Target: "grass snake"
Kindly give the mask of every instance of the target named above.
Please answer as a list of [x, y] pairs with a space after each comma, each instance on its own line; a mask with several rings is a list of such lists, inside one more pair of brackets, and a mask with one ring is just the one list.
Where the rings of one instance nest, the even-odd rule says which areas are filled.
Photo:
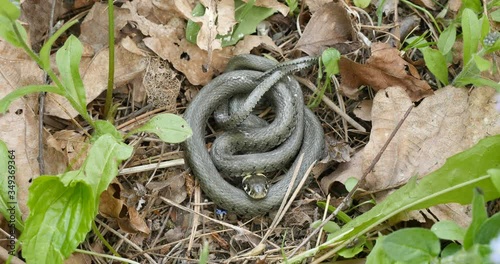
[[[324, 134], [320, 123], [317, 118], [304, 104], [300, 84], [289, 74], [311, 66], [317, 59], [308, 57], [281, 63], [276, 63], [271, 60], [253, 55], [238, 55], [230, 60], [225, 72], [203, 87], [187, 108], [184, 117], [192, 129], [193, 135], [184, 142], [185, 156], [187, 162], [205, 194], [218, 206], [241, 215], [260, 215], [279, 207], [289, 186], [300, 155], [305, 154], [297, 176], [291, 188], [295, 189], [308, 168], [322, 156], [324, 145]], [[261, 171], [263, 166], [270, 170], [276, 170], [289, 163], [291, 159], [296, 158], [282, 178], [271, 186], [266, 197], [259, 200], [252, 199], [241, 188], [234, 186], [225, 180], [214, 163], [209, 152], [205, 146], [206, 123], [210, 116], [221, 107], [221, 104], [241, 95], [249, 95], [236, 110], [229, 115], [218, 117], [219, 121], [232, 130], [226, 138], [226, 146], [239, 144], [241, 149], [253, 144], [255, 148], [266, 149], [264, 153], [250, 153], [223, 157], [230, 167], [227, 171], [238, 171], [237, 167], [250, 166], [239, 170], [243, 172], [262, 166], [256, 171]], [[286, 138], [280, 135], [276, 135], [274, 130], [266, 127], [260, 129], [262, 135], [247, 132], [259, 130], [258, 126], [252, 130], [247, 131], [240, 126], [251, 117], [251, 112], [264, 95], [273, 99], [277, 118], [270, 125], [280, 126], [280, 122], [290, 116], [294, 117], [291, 125], [284, 125]], [[233, 147], [229, 147], [232, 152], [244, 151]], [[255, 143], [244, 143], [247, 139]]]

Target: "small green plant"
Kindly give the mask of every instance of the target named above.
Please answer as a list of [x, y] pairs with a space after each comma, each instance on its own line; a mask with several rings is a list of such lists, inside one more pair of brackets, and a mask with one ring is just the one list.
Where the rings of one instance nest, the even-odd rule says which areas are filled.
[[[338, 63], [341, 56], [339, 51], [333, 48], [328, 48], [322, 52], [321, 58], [319, 60], [319, 67], [317, 79], [317, 85], [318, 89], [311, 98], [308, 104], [309, 107], [317, 107], [321, 101], [324, 94], [327, 91], [332, 92], [331, 81], [332, 76], [339, 73], [339, 68]], [[324, 82], [322, 83], [323, 78], [324, 78]]]
[[[226, 35], [218, 35], [216, 38], [221, 40], [222, 47], [230, 46], [234, 45], [245, 36], [256, 32], [256, 28], [258, 24], [276, 12], [276, 9], [255, 6], [255, 0], [248, 0], [246, 3], [240, 0], [235, 0], [235, 19], [237, 23], [233, 28], [232, 32]], [[197, 36], [200, 30], [200, 25], [191, 20], [189, 20], [186, 27], [186, 39], [193, 44], [197, 44]], [[199, 16], [203, 16], [205, 13], [205, 8], [200, 2], [193, 8], [192, 14], [194, 17]]]
[[[490, 245], [494, 239], [500, 236], [500, 212], [488, 218], [486, 210], [484, 197], [478, 189], [474, 189], [474, 194], [472, 202], [472, 221], [469, 227], [465, 229], [461, 227], [453, 221], [443, 221], [435, 223], [430, 230], [422, 228], [410, 228], [402, 229], [385, 236], [380, 236], [377, 240], [375, 246], [367, 258], [367, 263], [473, 263], [490, 263], [490, 256], [494, 253]], [[444, 248], [440, 248], [442, 243], [440, 239], [447, 245]]]
[[[457, 37], [457, 28], [460, 27], [462, 33], [461, 36], [463, 43], [463, 69], [452, 79], [451, 84], [458, 87], [462, 87], [467, 85], [486, 86], [492, 87], [500, 91], [500, 84], [491, 80], [482, 77], [481, 72], [488, 71], [499, 72], [492, 63], [485, 59], [485, 56], [494, 52], [500, 50], [500, 34], [497, 32], [490, 32], [490, 23], [487, 16], [483, 15], [478, 16], [477, 14], [482, 12], [482, 8], [479, 2], [473, 0], [465, 2], [462, 9], [459, 14], [458, 18], [442, 31], [436, 43], [428, 43], [424, 38], [414, 37], [407, 39], [408, 47], [418, 48], [422, 53], [427, 67], [440, 83], [444, 85], [450, 84], [448, 72], [448, 65], [452, 59], [452, 49]], [[436, 44], [437, 49], [430, 47], [434, 44]]]
[[55, 84], [49, 85], [32, 85], [20, 87], [0, 100], [0, 113], [5, 113], [12, 101], [27, 94], [37, 92], [52, 92], [64, 96], [78, 112], [94, 129], [88, 154], [80, 169], [66, 172], [59, 175], [41, 175], [35, 179], [29, 189], [28, 206], [31, 212], [25, 222], [21, 220], [18, 206], [11, 210], [12, 199], [16, 194], [14, 176], [15, 167], [8, 161], [12, 154], [7, 148], [4, 142], [0, 141], [0, 185], [5, 189], [0, 196], [0, 211], [7, 219], [14, 214], [16, 228], [22, 232], [19, 240], [22, 244], [22, 254], [28, 263], [62, 263], [76, 248], [84, 240], [86, 235], [90, 230], [98, 209], [100, 194], [106, 189], [113, 178], [117, 175], [119, 163], [132, 155], [132, 147], [124, 143], [124, 139], [133, 133], [144, 132], [154, 133], [165, 142], [176, 143], [183, 141], [191, 135], [191, 130], [188, 125], [181, 117], [171, 114], [158, 115], [141, 127], [124, 135], [107, 120], [93, 120], [87, 112], [85, 92], [79, 70], [83, 47], [76, 37], [70, 36], [56, 54], [56, 62], [60, 75], [53, 73], [50, 63], [50, 52], [52, 45], [60, 35], [77, 21], [68, 22], [45, 43], [38, 55], [28, 47], [26, 32], [17, 20], [20, 15], [20, 10], [8, 0], [0, 0], [0, 36], [14, 46], [22, 48], [50, 77]]
[[[473, 189], [481, 188], [484, 196], [484, 200], [488, 201], [500, 197], [500, 135], [484, 138], [471, 148], [448, 158], [446, 162], [442, 167], [419, 180], [414, 177], [404, 186], [391, 194], [385, 200], [378, 204], [369, 211], [349, 221], [339, 229], [334, 227], [324, 231], [329, 232], [328, 240], [317, 247], [308, 250], [298, 255], [288, 259], [290, 263], [296, 263], [313, 256], [321, 250], [328, 250], [324, 255], [340, 254], [341, 250], [357, 247], [356, 251], [360, 251], [359, 247], [366, 246], [369, 250], [372, 245], [363, 242], [367, 233], [396, 215], [414, 210], [418, 210], [445, 203], [458, 203], [463, 204], [476, 203], [473, 197]], [[430, 252], [435, 255], [439, 250], [434, 245]], [[424, 234], [422, 239], [428, 239], [429, 234]], [[463, 245], [466, 250], [471, 247]]]

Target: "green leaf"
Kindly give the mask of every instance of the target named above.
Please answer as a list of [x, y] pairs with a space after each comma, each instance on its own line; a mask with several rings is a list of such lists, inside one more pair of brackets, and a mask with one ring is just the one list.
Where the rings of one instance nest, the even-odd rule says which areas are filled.
[[479, 45], [481, 32], [480, 31], [480, 26], [478, 18], [476, 14], [470, 9], [466, 8], [462, 14], [462, 22], [461, 27], [462, 25], [463, 47], [463, 65], [467, 64], [472, 57], [472, 54], [476, 53]]
[[441, 34], [438, 40], [437, 45], [439, 50], [442, 54], [446, 54], [451, 51], [452, 47], [456, 40], [456, 25], [452, 24], [446, 28]]
[[339, 255], [347, 259], [353, 258], [354, 257], [358, 254], [363, 251], [365, 243], [366, 243], [366, 238], [365, 236], [361, 236], [361, 237], [354, 239], [354, 241], [338, 252], [338, 256]]
[[9, 229], [14, 227], [21, 231], [25, 228], [21, 217], [21, 213], [17, 201], [18, 189], [15, 180], [16, 171], [15, 160], [15, 153], [13, 150], [9, 151], [5, 143], [0, 140], [0, 208], [0, 212], [8, 223]]
[[491, 65], [492, 65], [491, 62], [483, 58], [477, 54], [473, 54], [473, 59], [476, 64], [477, 68], [482, 72], [487, 70], [490, 69]]
[[[190, 43], [195, 44], [197, 43], [197, 36], [201, 28], [201, 26], [197, 23], [191, 20], [188, 20], [186, 27], [186, 38]], [[198, 2], [192, 11], [192, 15], [195, 17], [202, 16], [205, 14], [205, 8], [202, 4]]]
[[472, 247], [475, 238], [481, 226], [488, 218], [487, 213], [485, 206], [485, 201], [484, 196], [481, 191], [475, 188], [474, 190], [474, 194], [472, 202], [472, 221], [470, 225], [467, 230], [464, 240], [463, 246], [465, 250], [467, 250]]
[[338, 231], [334, 233], [335, 239], [330, 240], [311, 251], [288, 259], [292, 263], [325, 248], [329, 248], [335, 244], [364, 234], [390, 218], [400, 213], [427, 208], [438, 204], [455, 203], [466, 204], [472, 202], [473, 188], [482, 188], [486, 200], [491, 200], [500, 197], [500, 192], [494, 187], [492, 177], [487, 171], [494, 168], [500, 169], [500, 134], [482, 139], [473, 147], [449, 158], [441, 168], [427, 175], [417, 182], [413, 177], [407, 184], [390, 195], [383, 201], [368, 211], [349, 222]]
[[430, 230], [422, 228], [407, 228], [405, 229], [401, 229], [386, 236], [382, 243], [382, 247], [388, 256], [394, 260], [406, 263], [428, 263], [439, 255], [440, 251], [440, 243], [438, 237]]
[[500, 22], [500, 9], [498, 9], [490, 13], [491, 19], [496, 22]]
[[[482, 4], [480, 0], [462, 0], [462, 4], [461, 9], [462, 13], [465, 9], [469, 9], [471, 10], [475, 13], [477, 14], [482, 12], [483, 11], [482, 6]], [[460, 13], [459, 11], [459, 15], [460, 17]]]
[[147, 132], [156, 134], [160, 139], [166, 142], [171, 143], [178, 143], [182, 142], [188, 138], [193, 134], [191, 129], [185, 120], [178, 116], [173, 114], [161, 114], [156, 116], [150, 120], [141, 127], [129, 133], [133, 134], [141, 132]]
[[64, 259], [68, 257], [85, 238], [86, 234], [90, 231], [92, 221], [96, 215], [100, 195], [107, 187], [111, 181], [118, 173], [118, 163], [132, 155], [132, 148], [116, 140], [110, 135], [103, 135], [96, 140], [89, 153], [81, 169], [76, 171], [70, 171], [58, 176], [41, 176], [35, 179], [30, 188], [28, 203], [30, 214], [27, 219], [24, 231], [20, 238], [23, 243], [23, 255], [29, 263], [62, 263]]
[[95, 130], [93, 134], [92, 140], [97, 139], [101, 136], [106, 134], [111, 135], [118, 141], [122, 141], [122, 134], [117, 130], [115, 126], [108, 121], [106, 120], [96, 120], [94, 124], [95, 126]]
[[[337, 215], [337, 218], [341, 221], [345, 223], [347, 223], [352, 220], [345, 212], [341, 211], [339, 211]], [[326, 207], [326, 202], [322, 201], [318, 201], [316, 205], [323, 209]], [[328, 211], [330, 212], [334, 212], [336, 209], [337, 208], [329, 204]]]
[[53, 43], [67, 30], [72, 26], [77, 23], [78, 23], [78, 20], [73, 20], [67, 22], [52, 35], [42, 47], [40, 51], [40, 58], [42, 63], [41, 67], [44, 69], [49, 69], [50, 67], [50, 53]]
[[458, 244], [454, 243], [450, 243], [443, 249], [441, 253], [441, 257], [444, 258], [453, 255], [462, 249], [462, 246]]
[[26, 86], [18, 88], [10, 93], [0, 100], [0, 113], [5, 113], [8, 109], [11, 103], [15, 100], [28, 94], [40, 92], [50, 92], [55, 93], [60, 95], [64, 95], [64, 91], [61, 91], [58, 87], [49, 85], [28, 85], [30, 86]]
[[57, 176], [40, 176], [34, 180], [29, 192], [28, 205], [30, 209], [30, 214], [26, 221], [25, 228], [20, 238], [23, 243], [23, 257], [26, 258], [27, 263], [62, 263], [85, 238], [86, 234], [90, 230], [92, 221], [95, 216], [94, 209], [96, 203], [95, 198], [95, 194], [90, 186], [82, 182], [76, 182], [70, 186], [65, 186]]
[[[27, 35], [26, 31], [18, 21], [13, 21], [9, 20], [9, 18], [4, 16], [0, 16], [0, 37], [4, 39], [12, 45], [16, 47], [20, 47], [25, 43], [27, 42]], [[21, 39], [19, 39], [15, 31], [16, 28], [18, 30], [21, 37]]]
[[[94, 188], [94, 192], [99, 196], [108, 186], [112, 180], [118, 173], [118, 166], [120, 162], [128, 158], [132, 155], [133, 149], [132, 147], [125, 144], [111, 135], [101, 135], [92, 146], [86, 159], [84, 165], [84, 175], [80, 175], [85, 177], [83, 180]], [[65, 181], [63, 176], [63, 181]]]
[[[11, 1], [7, 0], [0, 0], [0, 16], [5, 17], [12, 21], [17, 20], [20, 16], [20, 11], [19, 7], [15, 6]], [[3, 23], [0, 27], [4, 27]]]
[[353, 177], [349, 177], [345, 182], [344, 184], [347, 191], [349, 191], [349, 192], [354, 189], [354, 188], [358, 182], [359, 180], [357, 178]]
[[[332, 221], [329, 221], [322, 227], [324, 231], [328, 233], [332, 233], [337, 231], [340, 229], [339, 225]], [[321, 220], [317, 220], [311, 224], [311, 228], [315, 228], [319, 227], [322, 222]]]
[[60, 74], [62, 83], [66, 92], [66, 97], [78, 113], [83, 116], [88, 116], [86, 109], [86, 98], [85, 91], [79, 71], [79, 66], [83, 50], [83, 46], [75, 36], [71, 35], [66, 41], [64, 45], [56, 52], [56, 61]]
[[464, 239], [466, 231], [465, 229], [459, 226], [459, 225], [452, 221], [444, 220], [446, 221], [441, 221], [436, 223], [432, 226], [431, 231], [435, 233], [440, 239], [453, 240], [461, 241]]
[[448, 76], [448, 70], [447, 66], [446, 59], [440, 51], [435, 49], [427, 48], [422, 48], [421, 50], [424, 56], [424, 59], [427, 67], [442, 84], [449, 85]]
[[481, 40], [485, 38], [488, 35], [490, 31], [490, 22], [487, 17], [488, 16], [482, 16], [479, 20], [479, 21], [481, 25], [481, 31], [480, 38]]
[[354, 0], [355, 7], [356, 6], [360, 8], [364, 8], [368, 7], [368, 5], [372, 2], [369, 0]]
[[392, 264], [397, 262], [395, 261], [388, 256], [387, 253], [382, 246], [386, 238], [385, 236], [379, 236], [376, 241], [374, 248], [371, 251], [366, 260], [366, 264], [378, 264], [382, 263], [387, 264]]
[[486, 86], [488, 86], [495, 89], [500, 90], [500, 84], [491, 80], [482, 78], [480, 76], [477, 76], [473, 77], [464, 77], [454, 81], [453, 85], [457, 86], [458, 87], [462, 87], [469, 84], [472, 84], [477, 87]]
[[499, 191], [500, 193], [500, 169], [491, 169], [486, 172], [492, 177], [492, 181], [498, 192]]
[[231, 34], [225, 36], [221, 36], [222, 42], [222, 47], [230, 46], [235, 44], [246, 35], [252, 34], [256, 32], [256, 28], [259, 23], [275, 13], [275, 9], [267, 8], [253, 5], [252, 1], [248, 1], [248, 3], [244, 3], [243, 1], [239, 0], [235, 0], [235, 18], [238, 23]]
[[339, 73], [339, 68], [338, 63], [340, 59], [341, 55], [339, 51], [333, 48], [329, 48], [322, 52], [321, 59], [325, 69], [324, 71], [326, 72], [328, 78], [333, 75]]
[[488, 245], [492, 239], [500, 235], [500, 213], [496, 213], [496, 214], [484, 221], [484, 223], [478, 229], [474, 239], [474, 244], [481, 244]]

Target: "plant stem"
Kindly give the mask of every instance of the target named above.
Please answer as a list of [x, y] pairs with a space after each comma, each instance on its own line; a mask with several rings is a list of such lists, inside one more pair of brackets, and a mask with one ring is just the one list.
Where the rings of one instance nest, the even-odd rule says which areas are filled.
[[113, 82], [114, 84], [114, 61], [115, 57], [114, 46], [114, 8], [112, 0], [108, 0], [108, 19], [109, 23], [108, 30], [108, 42], [109, 50], [108, 81], [106, 97], [104, 113], [105, 118], [110, 121], [112, 120], [112, 113], [111, 109], [112, 103], [112, 95], [114, 87]]

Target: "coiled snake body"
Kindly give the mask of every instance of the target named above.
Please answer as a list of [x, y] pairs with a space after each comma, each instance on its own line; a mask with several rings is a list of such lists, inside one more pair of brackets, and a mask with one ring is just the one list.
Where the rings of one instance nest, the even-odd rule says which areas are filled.
[[[184, 117], [192, 129], [193, 135], [184, 142], [186, 160], [200, 184], [205, 194], [213, 200], [218, 206], [241, 215], [259, 215], [276, 208], [281, 204], [293, 176], [294, 169], [298, 163], [298, 159], [303, 153], [303, 159], [292, 188], [295, 189], [309, 167], [322, 156], [324, 145], [324, 134], [320, 123], [314, 114], [304, 105], [302, 93], [298, 82], [288, 74], [292, 72], [311, 66], [316, 59], [311, 58], [299, 59], [279, 64], [265, 58], [252, 55], [239, 55], [231, 59], [225, 73], [214, 79], [202, 89], [187, 108]], [[226, 126], [235, 129], [220, 140], [225, 144], [220, 149], [238, 153], [248, 147], [266, 151], [262, 153], [254, 153], [222, 156], [225, 151], [214, 151], [213, 155], [218, 157], [218, 166], [226, 166], [221, 171], [231, 174], [243, 174], [243, 172], [279, 170], [292, 159], [297, 157], [281, 180], [271, 186], [266, 197], [259, 200], [252, 199], [241, 189], [227, 182], [218, 170], [205, 146], [206, 122], [212, 113], [221, 107], [222, 103], [243, 94], [249, 94], [240, 109], [228, 116], [218, 116]], [[246, 120], [257, 103], [269, 88], [271, 95], [266, 95], [273, 100], [277, 118], [268, 127], [252, 129], [252, 134], [237, 126]], [[293, 122], [281, 125], [282, 120], [288, 120], [293, 117]], [[278, 127], [285, 130], [278, 132]]]

